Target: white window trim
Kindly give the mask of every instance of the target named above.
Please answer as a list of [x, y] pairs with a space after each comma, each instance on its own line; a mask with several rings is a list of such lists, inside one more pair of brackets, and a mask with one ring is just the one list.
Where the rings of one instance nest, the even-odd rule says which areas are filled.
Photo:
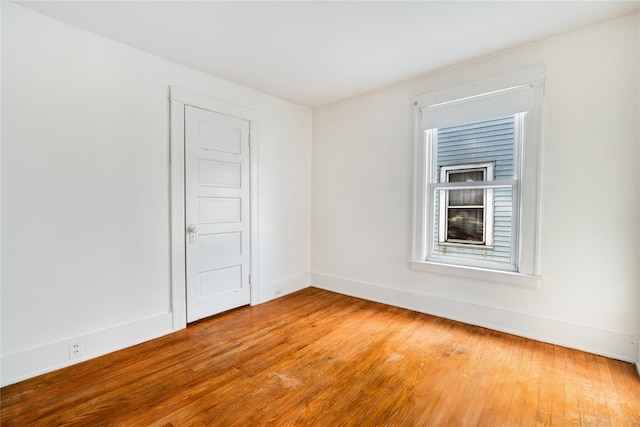
[[435, 274], [458, 277], [486, 282], [496, 283], [535, 290], [538, 289], [541, 276], [524, 274], [520, 273], [469, 266], [445, 264], [436, 262], [428, 261], [411, 260], [410, 265], [413, 270]]
[[[542, 99], [544, 87], [544, 66], [537, 66], [428, 93], [415, 98], [415, 142], [413, 232], [412, 256], [409, 262], [414, 270], [465, 277], [478, 280], [510, 284], [521, 287], [537, 288], [540, 278], [538, 253], [539, 241], [539, 173]], [[427, 261], [427, 249], [430, 236], [429, 229], [433, 223], [432, 218], [427, 209], [427, 191], [430, 191], [427, 175], [430, 171], [432, 153], [427, 149], [432, 141], [428, 140], [430, 132], [425, 132], [423, 126], [423, 108], [445, 105], [452, 101], [473, 98], [479, 95], [495, 92], [508, 92], [513, 88], [525, 85], [530, 87], [530, 108], [527, 113], [526, 125], [516, 131], [521, 132], [525, 142], [520, 152], [520, 182], [517, 189], [520, 193], [521, 208], [518, 213], [518, 229], [515, 235], [517, 249], [516, 272], [504, 271], [471, 264], [463, 265]]]

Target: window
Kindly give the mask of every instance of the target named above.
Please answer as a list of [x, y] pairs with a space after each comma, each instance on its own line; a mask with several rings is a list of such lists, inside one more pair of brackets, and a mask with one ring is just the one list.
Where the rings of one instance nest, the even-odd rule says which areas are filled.
[[[440, 223], [438, 235], [438, 241], [442, 244], [465, 244], [492, 246], [493, 227], [490, 220], [493, 214], [493, 195], [492, 190], [473, 189], [455, 189], [453, 190], [440, 190], [440, 198], [443, 202], [440, 208]], [[482, 164], [441, 166], [440, 180], [444, 183], [451, 183], [480, 182], [493, 180], [493, 163], [486, 163]]]
[[419, 268], [431, 271], [429, 265], [437, 265], [441, 273], [442, 266], [471, 268], [510, 273], [506, 280], [514, 280], [514, 274], [537, 276], [538, 161], [539, 141], [538, 120], [544, 70], [540, 66], [529, 69], [423, 95], [416, 98], [418, 130], [416, 150], [416, 196], [414, 223], [414, 250], [413, 261]]

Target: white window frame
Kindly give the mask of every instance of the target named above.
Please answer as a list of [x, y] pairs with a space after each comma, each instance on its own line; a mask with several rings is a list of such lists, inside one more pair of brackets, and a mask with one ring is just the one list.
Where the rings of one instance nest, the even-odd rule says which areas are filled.
[[[538, 253], [539, 232], [538, 227], [539, 207], [540, 131], [542, 100], [544, 85], [544, 66], [537, 66], [428, 93], [415, 98], [416, 123], [414, 179], [413, 247], [410, 265], [415, 270], [464, 277], [483, 281], [496, 282], [529, 288], [537, 288], [540, 280]], [[435, 140], [434, 133], [427, 130], [434, 127], [434, 121], [441, 127], [518, 113], [503, 99], [516, 99], [518, 103], [526, 106], [525, 121], [516, 127], [523, 144], [514, 151], [519, 158], [518, 179], [511, 181], [499, 181], [462, 184], [460, 188], [479, 188], [486, 189], [511, 187], [519, 203], [514, 203], [515, 229], [512, 235], [513, 268], [504, 269], [490, 262], [464, 261], [428, 257], [429, 247], [434, 242], [433, 211], [430, 211], [429, 193], [455, 184], [433, 184], [435, 173], [431, 162]]]
[[[467, 208], [483, 208], [483, 237], [482, 242], [449, 240], [447, 238], [449, 225], [448, 222], [448, 209], [452, 209], [449, 203], [449, 190], [458, 189], [453, 187], [448, 190], [444, 189], [440, 190], [440, 206], [439, 223], [438, 242], [442, 245], [461, 246], [492, 247], [493, 243], [493, 189], [489, 189], [483, 190], [483, 205], [478, 207], [470, 206], [464, 206]], [[448, 178], [451, 173], [461, 173], [473, 171], [483, 171], [483, 182], [493, 181], [494, 177], [493, 171], [494, 167], [494, 162], [484, 162], [486, 163], [467, 164], [443, 166], [440, 169], [440, 182], [444, 184], [450, 182]]]

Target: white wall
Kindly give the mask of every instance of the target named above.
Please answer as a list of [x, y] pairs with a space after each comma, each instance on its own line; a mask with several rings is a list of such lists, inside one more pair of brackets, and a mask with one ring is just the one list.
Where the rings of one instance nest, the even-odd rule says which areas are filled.
[[170, 332], [169, 203], [169, 84], [256, 109], [259, 113], [259, 267], [262, 301], [274, 297], [275, 291], [308, 284], [310, 265], [310, 186], [311, 114], [310, 110], [125, 46], [59, 22], [11, 3], [2, 2], [2, 324], [2, 384], [70, 363], [67, 352], [68, 340], [82, 337], [86, 357]]
[[[314, 111], [312, 170], [312, 283], [324, 288], [398, 305], [632, 361], [638, 360], [639, 239], [639, 62], [638, 15], [622, 18], [460, 66]], [[416, 95], [538, 64], [546, 65], [546, 96], [544, 101], [540, 233], [540, 268], [544, 278], [536, 290], [414, 271], [409, 268], [411, 238], [414, 132], [413, 99]]]

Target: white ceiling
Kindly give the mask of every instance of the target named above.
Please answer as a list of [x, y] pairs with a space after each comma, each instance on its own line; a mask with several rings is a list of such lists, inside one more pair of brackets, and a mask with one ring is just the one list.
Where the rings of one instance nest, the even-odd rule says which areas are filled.
[[305, 106], [316, 107], [373, 90], [442, 68], [638, 11], [640, 1], [593, 1], [293, 1], [278, 2], [160, 1], [30, 1], [18, 3], [57, 19], [176, 62]]

